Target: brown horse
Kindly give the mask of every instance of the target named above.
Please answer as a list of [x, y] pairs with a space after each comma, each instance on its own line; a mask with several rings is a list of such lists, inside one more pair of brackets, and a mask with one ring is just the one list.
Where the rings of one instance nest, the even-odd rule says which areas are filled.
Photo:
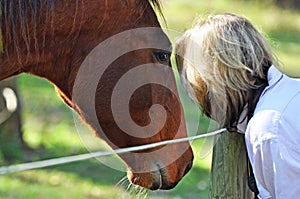
[[[167, 37], [161, 29], [153, 8], [161, 9], [158, 0], [68, 0], [61, 1], [48, 0], [1, 0], [1, 14], [2, 48], [0, 66], [0, 80], [25, 72], [45, 78], [54, 84], [59, 94], [68, 105], [74, 108], [81, 118], [89, 124], [97, 136], [103, 139], [113, 148], [120, 148], [157, 142], [186, 136], [186, 131], [182, 108], [178, 98], [174, 76], [170, 69], [170, 43]], [[180, 143], [134, 153], [120, 155], [127, 165], [129, 180], [133, 183], [152, 190], [173, 188], [191, 168], [193, 156], [189, 143]], [[132, 82], [130, 78], [140, 82], [141, 86], [130, 91], [132, 95], [128, 96], [127, 112], [118, 111], [118, 105], [123, 111], [122, 96], [112, 99], [116, 93], [122, 94], [122, 89], [114, 91], [122, 77], [126, 83]], [[124, 79], [123, 75], [136, 69], [136, 75]], [[157, 44], [164, 46], [159, 48], [152, 44], [154, 39]], [[105, 58], [112, 56], [116, 59], [109, 61]], [[114, 41], [124, 40], [120, 46]], [[117, 104], [117, 108], [113, 109], [111, 104]], [[136, 131], [136, 126], [141, 126], [140, 131]], [[93, 51], [99, 44], [101, 49]], [[118, 51], [123, 46], [126, 51]], [[145, 27], [154, 27], [153, 31]], [[154, 112], [162, 110], [163, 114]], [[121, 55], [115, 56], [116, 52]], [[124, 35], [124, 31], [129, 31]], [[118, 38], [114, 38], [120, 33]], [[93, 67], [94, 63], [98, 67]]]

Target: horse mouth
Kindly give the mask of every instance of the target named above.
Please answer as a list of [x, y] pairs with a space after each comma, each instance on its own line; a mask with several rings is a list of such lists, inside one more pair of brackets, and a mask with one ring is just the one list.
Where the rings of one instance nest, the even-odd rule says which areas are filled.
[[[156, 164], [158, 168], [159, 169], [152, 174], [156, 177], [156, 181], [152, 186], [150, 189], [151, 190], [167, 190], [172, 189], [177, 185], [179, 181], [178, 182], [170, 183], [168, 179], [168, 173], [166, 167], [161, 167], [160, 164]], [[190, 170], [192, 166], [192, 162], [190, 162], [187, 166], [184, 171], [184, 176]]]
[[179, 182], [174, 183], [170, 183], [168, 182], [168, 178], [167, 169], [164, 167], [161, 168], [159, 164], [157, 164], [158, 170], [153, 172], [153, 176], [154, 176], [156, 180], [155, 181], [150, 189], [151, 190], [167, 189], [171, 189], [175, 187], [178, 183]]
[[[192, 161], [190, 161], [183, 170], [179, 170], [176, 172], [171, 172], [167, 170], [169, 169], [163, 165], [165, 164], [162, 164], [156, 163], [154, 167], [156, 168], [150, 172], [141, 172], [143, 173], [136, 172], [131, 171], [133, 170], [128, 170], [128, 172], [127, 176], [129, 180], [131, 183], [148, 189], [153, 191], [158, 190], [166, 190], [173, 189], [179, 182], [186, 173], [191, 169], [192, 165]], [[175, 176], [171, 176], [169, 175], [174, 175], [175, 173]]]
[[159, 176], [159, 180], [153, 184], [153, 186], [149, 189], [153, 191], [158, 190], [168, 190], [174, 188], [178, 183], [179, 182], [173, 183], [168, 183], [167, 181], [167, 177], [166, 177], [161, 173]]
[[161, 189], [165, 189], [165, 190], [174, 188], [178, 183], [170, 183], [169, 180], [167, 169], [164, 167], [162, 167], [158, 164], [155, 165], [156, 169], [148, 173], [133, 173], [133, 172], [129, 170], [128, 174], [128, 178], [130, 182], [134, 184], [148, 189], [153, 191]]

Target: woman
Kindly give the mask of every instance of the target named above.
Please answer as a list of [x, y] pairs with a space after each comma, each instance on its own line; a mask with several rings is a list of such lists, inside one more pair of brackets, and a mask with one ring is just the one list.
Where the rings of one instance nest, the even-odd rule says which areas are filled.
[[290, 78], [283, 74], [278, 70], [280, 66], [267, 42], [262, 35], [252, 24], [248, 19], [232, 14], [222, 14], [211, 16], [204, 20], [200, 20], [193, 28], [189, 30], [179, 39], [176, 49], [176, 59], [182, 81], [189, 93], [193, 95], [202, 107], [205, 114], [215, 120], [230, 131], [240, 131], [245, 133], [245, 139], [249, 158], [252, 165], [259, 193], [258, 197], [263, 199], [268, 198], [299, 198], [300, 191], [300, 121], [297, 117], [300, 112], [300, 82]]

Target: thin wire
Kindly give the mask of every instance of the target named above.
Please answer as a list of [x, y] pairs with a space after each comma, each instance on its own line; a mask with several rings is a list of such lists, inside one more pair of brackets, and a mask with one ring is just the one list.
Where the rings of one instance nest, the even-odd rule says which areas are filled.
[[219, 130], [208, 133], [195, 136], [171, 140], [168, 140], [144, 145], [118, 149], [109, 151], [102, 151], [83, 154], [65, 157], [51, 159], [27, 163], [17, 164], [18, 165], [4, 166], [0, 167], [0, 175], [2, 175], [24, 171], [43, 168], [58, 165], [75, 162], [81, 161], [93, 158], [97, 158], [117, 154], [124, 154], [124, 153], [140, 151], [153, 148], [160, 146], [171, 144], [179, 143], [181, 142], [192, 141], [198, 139], [209, 137], [219, 134], [227, 130], [224, 128]]

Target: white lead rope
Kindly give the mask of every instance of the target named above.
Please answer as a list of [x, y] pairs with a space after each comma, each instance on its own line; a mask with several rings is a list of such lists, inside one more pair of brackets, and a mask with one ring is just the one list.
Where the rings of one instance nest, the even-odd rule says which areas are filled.
[[36, 169], [59, 165], [68, 163], [81, 161], [93, 158], [108, 156], [116, 154], [120, 154], [139, 151], [154, 148], [160, 146], [171, 144], [179, 143], [181, 142], [192, 141], [198, 139], [209, 137], [219, 134], [227, 130], [224, 128], [219, 130], [208, 133], [195, 136], [171, 140], [168, 140], [144, 145], [118, 149], [109, 151], [105, 151], [93, 152], [84, 154], [65, 157], [57, 158], [52, 159], [20, 164], [8, 166], [4, 166], [0, 167], [0, 175], [4, 175], [6, 174], [24, 171]]

